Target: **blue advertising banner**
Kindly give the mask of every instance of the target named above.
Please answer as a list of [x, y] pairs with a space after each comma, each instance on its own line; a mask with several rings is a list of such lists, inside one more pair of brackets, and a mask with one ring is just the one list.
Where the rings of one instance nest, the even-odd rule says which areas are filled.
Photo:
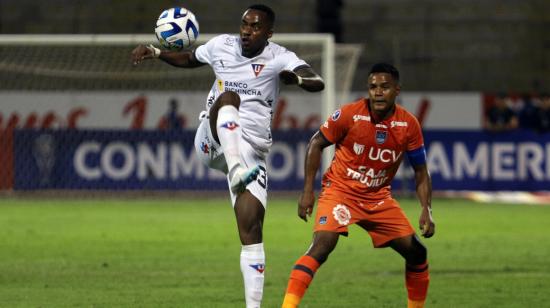
[[439, 190], [461, 190], [496, 191], [511, 190], [524, 191], [535, 191], [550, 190], [550, 134], [540, 134], [530, 131], [518, 130], [504, 133], [495, 133], [475, 131], [428, 131], [424, 133], [429, 167], [434, 189]]
[[[216, 170], [211, 170], [201, 163], [194, 150], [194, 131], [174, 131], [82, 130], [30, 130], [16, 130], [14, 136], [15, 180], [14, 188], [18, 190], [47, 189], [98, 189], [121, 190], [132, 189], [171, 190], [177, 189], [188, 190], [218, 190], [227, 189], [227, 182], [224, 174]], [[274, 142], [267, 163], [269, 175], [268, 189], [281, 190], [295, 190], [301, 188], [303, 177], [303, 158], [309, 139], [313, 132], [307, 131], [273, 133]]]
[[[14, 136], [14, 168], [15, 179], [14, 188], [18, 190], [47, 189], [104, 189], [113, 190], [140, 189], [163, 190], [225, 190], [227, 186], [225, 177], [221, 172], [204, 167], [194, 152], [194, 131], [175, 132], [138, 130], [16, 130]], [[490, 191], [513, 190], [531, 191], [550, 190], [550, 134], [543, 135], [525, 131], [498, 134], [476, 131], [437, 131], [424, 132], [428, 161], [434, 190], [483, 190]], [[301, 190], [303, 184], [304, 154], [313, 131], [292, 130], [274, 132], [274, 143], [267, 161], [269, 180], [268, 185], [270, 190]], [[404, 175], [409, 175], [405, 185], [414, 190], [414, 182], [410, 175], [410, 167], [402, 168], [392, 184], [395, 189], [401, 189], [402, 183], [399, 179]]]

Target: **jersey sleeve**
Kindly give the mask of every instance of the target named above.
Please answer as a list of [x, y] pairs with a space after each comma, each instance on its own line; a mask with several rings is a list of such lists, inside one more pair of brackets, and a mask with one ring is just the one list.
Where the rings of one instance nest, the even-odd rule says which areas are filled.
[[203, 45], [200, 46], [195, 49], [195, 56], [198, 61], [211, 65], [213, 61], [213, 57], [214, 51], [218, 41], [222, 38], [222, 35], [213, 38]]
[[349, 109], [345, 106], [340, 109], [336, 110], [325, 122], [320, 128], [321, 133], [323, 134], [328, 141], [334, 144], [338, 142], [344, 138], [348, 131], [350, 126], [350, 119], [349, 121], [350, 114]]
[[305, 61], [301, 59], [293, 52], [286, 49], [282, 48], [282, 50], [278, 56], [277, 57], [277, 62], [279, 65], [279, 71], [287, 70], [292, 71], [296, 68], [302, 66], [309, 66]]
[[412, 115], [410, 115], [409, 123], [410, 127], [408, 131], [408, 136], [407, 151], [412, 151], [418, 149], [424, 145], [424, 142], [421, 127], [417, 119]]

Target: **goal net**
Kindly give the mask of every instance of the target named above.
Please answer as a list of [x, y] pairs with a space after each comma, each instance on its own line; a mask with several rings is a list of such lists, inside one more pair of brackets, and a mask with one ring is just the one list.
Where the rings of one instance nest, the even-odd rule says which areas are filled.
[[[157, 93], [159, 97], [185, 91], [199, 92], [203, 100], [214, 79], [211, 69], [206, 66], [191, 70], [175, 68], [160, 61], [146, 61], [134, 68], [130, 63], [130, 51], [138, 44], [158, 43], [153, 35], [0, 35], [0, 106], [0, 141], [3, 150], [12, 141], [11, 130], [22, 128], [75, 128], [70, 125], [78, 122], [80, 129], [114, 128], [120, 129], [108, 108], [99, 108], [102, 115], [87, 123], [83, 116], [78, 121], [78, 109], [60, 120], [55, 116], [56, 102], [62, 103], [61, 93], [69, 93], [75, 98], [71, 100], [81, 102], [96, 96], [95, 105], [107, 104], [111, 96], [128, 94]], [[326, 87], [324, 91], [318, 94], [321, 104], [317, 103], [315, 107], [323, 120], [342, 102], [347, 102], [361, 50], [360, 45], [336, 45], [331, 36], [323, 34], [275, 34], [272, 40], [295, 52], [324, 77]], [[4, 174], [0, 174], [0, 178], [11, 178], [10, 184], [0, 183], [0, 190], [17, 182], [17, 175], [4, 169]], [[13, 154], [2, 150], [0, 154], [0, 163], [16, 164]], [[134, 116], [129, 128], [156, 128], [158, 124], [136, 126], [138, 114]], [[202, 33], [196, 45], [202, 44], [215, 35]], [[295, 87], [284, 87], [283, 93], [301, 92]], [[97, 107], [89, 106], [83, 112], [92, 113], [88, 109]], [[45, 113], [41, 118], [40, 109]]]

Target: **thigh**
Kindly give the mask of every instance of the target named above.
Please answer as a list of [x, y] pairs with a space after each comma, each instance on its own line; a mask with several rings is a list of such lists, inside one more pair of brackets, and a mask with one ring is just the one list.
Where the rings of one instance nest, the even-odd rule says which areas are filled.
[[[248, 184], [246, 188], [259, 202], [265, 209], [267, 205], [268, 176], [266, 165], [265, 156], [261, 153], [257, 151], [248, 143], [241, 138], [239, 145], [239, 149], [241, 158], [241, 162], [246, 169], [258, 165], [260, 169], [260, 172], [256, 180]], [[238, 197], [229, 189], [233, 206], [235, 206]], [[227, 177], [228, 186], [231, 180]]]
[[194, 141], [195, 151], [197, 155], [201, 162], [210, 168], [214, 169], [219, 170], [227, 174], [227, 165], [222, 150], [221, 146], [215, 141], [212, 135], [207, 117], [202, 119], [196, 132]]
[[390, 198], [388, 199], [381, 200], [370, 205], [366, 204], [364, 206], [367, 213], [367, 218], [357, 223], [358, 225], [367, 230], [372, 239], [374, 247], [384, 247], [388, 246], [389, 242], [395, 239], [409, 236], [415, 233], [413, 228], [408, 219], [396, 200]]

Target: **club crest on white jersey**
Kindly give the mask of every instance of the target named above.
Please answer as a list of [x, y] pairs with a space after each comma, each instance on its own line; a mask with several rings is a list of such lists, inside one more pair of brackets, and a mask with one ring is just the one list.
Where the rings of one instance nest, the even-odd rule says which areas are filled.
[[253, 71], [256, 77], [258, 77], [258, 76], [261, 72], [265, 65], [263, 64], [251, 64]]

